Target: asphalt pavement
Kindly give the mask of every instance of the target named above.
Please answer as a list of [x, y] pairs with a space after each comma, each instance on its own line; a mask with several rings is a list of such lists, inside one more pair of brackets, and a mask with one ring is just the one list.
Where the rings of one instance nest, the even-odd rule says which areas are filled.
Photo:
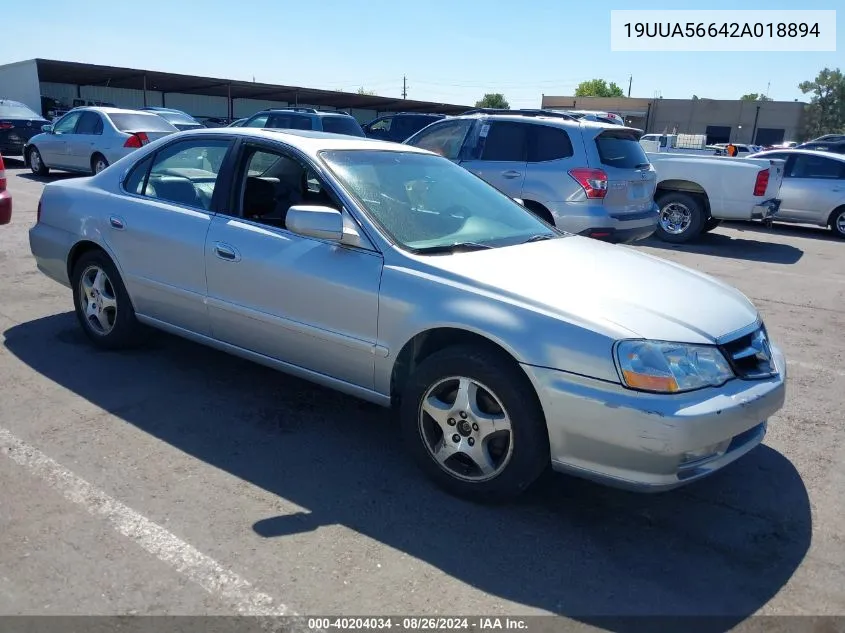
[[37, 272], [26, 240], [43, 183], [62, 175], [39, 179], [8, 158], [6, 174], [14, 202], [13, 223], [0, 228], [0, 614], [129, 614], [560, 615], [574, 622], [622, 632], [628, 623], [596, 616], [709, 614], [727, 616], [734, 625], [753, 615], [845, 614], [845, 415], [845, 244], [822, 229], [744, 224], [724, 225], [692, 246], [672, 246], [653, 241], [634, 247], [715, 275], [744, 291], [760, 308], [773, 339], [785, 350], [789, 362], [788, 403], [771, 421], [765, 444], [715, 476], [670, 493], [645, 496], [608, 489], [562, 475], [549, 475], [516, 504], [485, 508], [457, 500], [432, 487], [407, 459], [388, 413], [376, 407], [168, 335], [155, 335], [144, 349], [119, 354], [97, 351], [87, 344], [73, 316], [70, 292]]

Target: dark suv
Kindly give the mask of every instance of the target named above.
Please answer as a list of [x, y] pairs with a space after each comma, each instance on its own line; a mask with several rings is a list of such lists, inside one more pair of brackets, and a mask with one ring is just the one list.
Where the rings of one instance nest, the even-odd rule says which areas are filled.
[[366, 136], [380, 140], [402, 143], [411, 136], [430, 124], [445, 118], [445, 115], [439, 114], [415, 113], [395, 113], [380, 117], [362, 126]]
[[360, 125], [354, 117], [342, 111], [319, 111], [315, 109], [294, 107], [282, 109], [270, 109], [259, 112], [246, 120], [241, 126], [256, 128], [312, 130], [353, 136], [364, 137], [365, 135]]

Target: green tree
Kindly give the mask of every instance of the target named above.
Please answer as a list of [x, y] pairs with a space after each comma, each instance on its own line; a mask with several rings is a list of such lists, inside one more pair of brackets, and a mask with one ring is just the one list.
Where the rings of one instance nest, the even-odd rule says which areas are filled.
[[831, 70], [825, 67], [813, 81], [802, 82], [798, 87], [805, 94], [812, 93], [811, 102], [806, 108], [805, 129], [805, 135], [811, 138], [830, 133], [836, 133], [845, 131], [845, 77], [839, 69]]
[[374, 96], [376, 94], [375, 91], [369, 90], [365, 90], [365, 87], [361, 87], [357, 90], [357, 94], [362, 95], [370, 96]]
[[621, 87], [613, 82], [608, 83], [603, 79], [594, 79], [581, 82], [576, 89], [575, 94], [576, 97], [624, 97], [625, 95]]
[[746, 101], [772, 101], [772, 99], [764, 94], [760, 93], [749, 93], [741, 96], [739, 100]]
[[486, 93], [481, 100], [477, 101], [475, 105], [480, 108], [510, 109], [510, 105], [502, 93]]

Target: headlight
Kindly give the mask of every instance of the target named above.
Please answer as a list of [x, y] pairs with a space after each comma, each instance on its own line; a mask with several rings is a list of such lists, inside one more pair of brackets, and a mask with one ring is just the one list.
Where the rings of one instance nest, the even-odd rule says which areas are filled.
[[716, 347], [652, 341], [629, 340], [619, 342], [616, 347], [616, 355], [623, 383], [630, 388], [644, 391], [670, 393], [689, 391], [710, 386], [720, 386], [735, 376], [722, 353]]

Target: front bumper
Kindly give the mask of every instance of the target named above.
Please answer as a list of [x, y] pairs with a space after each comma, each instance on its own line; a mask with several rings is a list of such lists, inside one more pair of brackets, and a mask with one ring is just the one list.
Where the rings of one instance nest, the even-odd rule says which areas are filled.
[[619, 385], [546, 368], [522, 365], [536, 387], [546, 417], [554, 469], [617, 487], [642, 492], [658, 492], [685, 485], [715, 472], [747, 453], [764, 439], [767, 419], [784, 405], [786, 369], [783, 353], [772, 347], [779, 374], [769, 379], [756, 381], [732, 380], [723, 386], [681, 394], [650, 394], [629, 390]]
[[762, 220], [766, 220], [774, 218], [778, 211], [782, 200], [776, 199], [771, 199], [763, 202], [752, 209], [752, 219]]

